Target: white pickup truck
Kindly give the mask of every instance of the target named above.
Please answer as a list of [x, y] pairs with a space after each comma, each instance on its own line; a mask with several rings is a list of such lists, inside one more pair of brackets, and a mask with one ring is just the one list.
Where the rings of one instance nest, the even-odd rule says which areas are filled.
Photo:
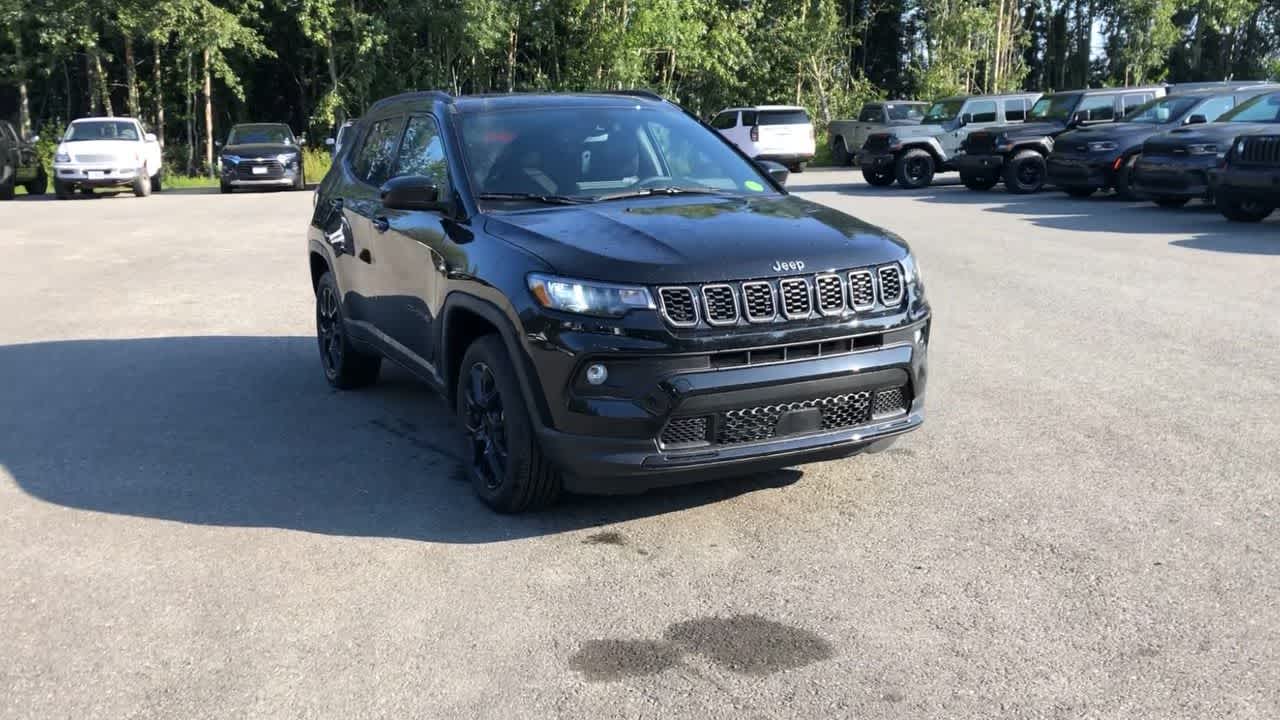
[[162, 154], [156, 135], [146, 132], [139, 120], [123, 117], [99, 117], [74, 120], [68, 127], [55, 153], [53, 182], [56, 197], [66, 199], [77, 190], [92, 195], [94, 188], [129, 186], [136, 196], [143, 197], [162, 188]]

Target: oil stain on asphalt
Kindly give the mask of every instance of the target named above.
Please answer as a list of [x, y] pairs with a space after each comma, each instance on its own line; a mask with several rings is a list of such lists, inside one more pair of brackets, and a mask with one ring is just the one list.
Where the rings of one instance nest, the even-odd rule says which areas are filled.
[[570, 660], [570, 667], [590, 682], [606, 682], [655, 674], [679, 665], [685, 655], [698, 655], [727, 670], [747, 675], [762, 676], [805, 666], [832, 657], [833, 649], [829, 643], [813, 632], [784, 625], [753, 614], [722, 618], [716, 617], [697, 619], [673, 624], [665, 631], [663, 640], [598, 640], [586, 642]]

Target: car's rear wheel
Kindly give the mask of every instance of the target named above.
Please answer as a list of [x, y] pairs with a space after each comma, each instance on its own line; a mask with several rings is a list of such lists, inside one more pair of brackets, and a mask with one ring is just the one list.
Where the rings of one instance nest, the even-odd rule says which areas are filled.
[[26, 191], [29, 195], [36, 196], [44, 195], [48, 188], [48, 176], [46, 171], [42, 165], [38, 170], [36, 178], [24, 185]]
[[895, 180], [895, 176], [892, 170], [878, 170], [871, 168], [862, 168], [862, 174], [866, 182], [870, 185], [879, 187], [890, 186]]
[[1060, 188], [1068, 195], [1074, 198], [1087, 198], [1091, 196], [1096, 192], [1096, 188], [1088, 186], [1064, 186]]
[[903, 188], [916, 189], [930, 186], [935, 173], [935, 165], [932, 155], [928, 152], [919, 148], [906, 151], [900, 156], [896, 165], [896, 179]]
[[1219, 193], [1215, 197], [1215, 203], [1220, 212], [1229, 220], [1237, 222], [1259, 222], [1269, 216], [1274, 211], [1275, 205], [1255, 200], [1237, 198]]
[[832, 159], [835, 164], [840, 167], [848, 166], [852, 160], [852, 156], [849, 152], [847, 146], [843, 137], [837, 137], [832, 145]]
[[977, 191], [986, 191], [991, 189], [998, 183], [998, 178], [991, 175], [985, 175], [960, 172], [961, 182], [969, 189]]
[[1183, 207], [1189, 203], [1190, 198], [1186, 197], [1172, 196], [1158, 196], [1152, 199], [1158, 206], [1164, 208], [1175, 209]]
[[1005, 187], [1009, 192], [1017, 194], [1026, 194], [1038, 192], [1044, 185], [1046, 173], [1045, 157], [1033, 150], [1022, 150], [1015, 154], [1004, 168]]
[[317, 283], [316, 300], [316, 314], [317, 336], [322, 365], [326, 379], [333, 387], [340, 389], [353, 389], [373, 384], [378, 378], [382, 360], [381, 356], [367, 352], [354, 345], [346, 328], [339, 291], [331, 273], [325, 272]]
[[152, 188], [150, 175], [146, 173], [145, 169], [133, 180], [132, 187], [132, 192], [137, 197], [146, 197], [150, 195]]
[[515, 513], [550, 505], [559, 497], [563, 486], [562, 475], [542, 453], [513, 367], [499, 335], [487, 335], [476, 340], [466, 351], [458, 374], [456, 392], [456, 411], [464, 433], [463, 464], [476, 492], [485, 503], [498, 512]]

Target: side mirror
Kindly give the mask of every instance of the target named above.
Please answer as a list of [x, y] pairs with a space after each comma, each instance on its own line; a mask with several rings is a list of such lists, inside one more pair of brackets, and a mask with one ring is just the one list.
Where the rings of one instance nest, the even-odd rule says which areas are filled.
[[960, 125], [965, 126], [973, 122], [972, 114], [968, 113], [965, 113], [960, 116]]
[[335, 139], [331, 137], [325, 139], [325, 145], [331, 147], [335, 146]]
[[764, 171], [776, 182], [780, 185], [785, 186], [790, 174], [789, 170], [783, 165], [773, 161], [765, 160], [761, 160], [756, 163]]
[[1194, 124], [1204, 124], [1208, 122], [1206, 116], [1202, 114], [1192, 114], [1187, 120], [1187, 124], [1191, 125]]
[[380, 190], [381, 204], [388, 209], [411, 211], [442, 211], [447, 209], [447, 205], [439, 201], [439, 188], [431, 179], [423, 176], [402, 176], [387, 181]]
[[1072, 114], [1070, 120], [1070, 125], [1079, 125], [1089, 121], [1089, 115], [1088, 111], [1077, 111]]
[[150, 143], [154, 143], [158, 141], [156, 134], [152, 133], [146, 133], [144, 136], [145, 141]]

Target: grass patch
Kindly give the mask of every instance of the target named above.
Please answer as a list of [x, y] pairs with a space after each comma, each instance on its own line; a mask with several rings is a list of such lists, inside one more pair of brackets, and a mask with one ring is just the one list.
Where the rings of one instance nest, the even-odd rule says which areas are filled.
[[330, 169], [332, 162], [332, 157], [326, 148], [305, 147], [303, 151], [303, 157], [305, 181], [309, 184], [319, 183]]
[[204, 175], [198, 176], [189, 176], [166, 173], [163, 178], [162, 184], [167, 189], [207, 188], [219, 186], [219, 180]]

